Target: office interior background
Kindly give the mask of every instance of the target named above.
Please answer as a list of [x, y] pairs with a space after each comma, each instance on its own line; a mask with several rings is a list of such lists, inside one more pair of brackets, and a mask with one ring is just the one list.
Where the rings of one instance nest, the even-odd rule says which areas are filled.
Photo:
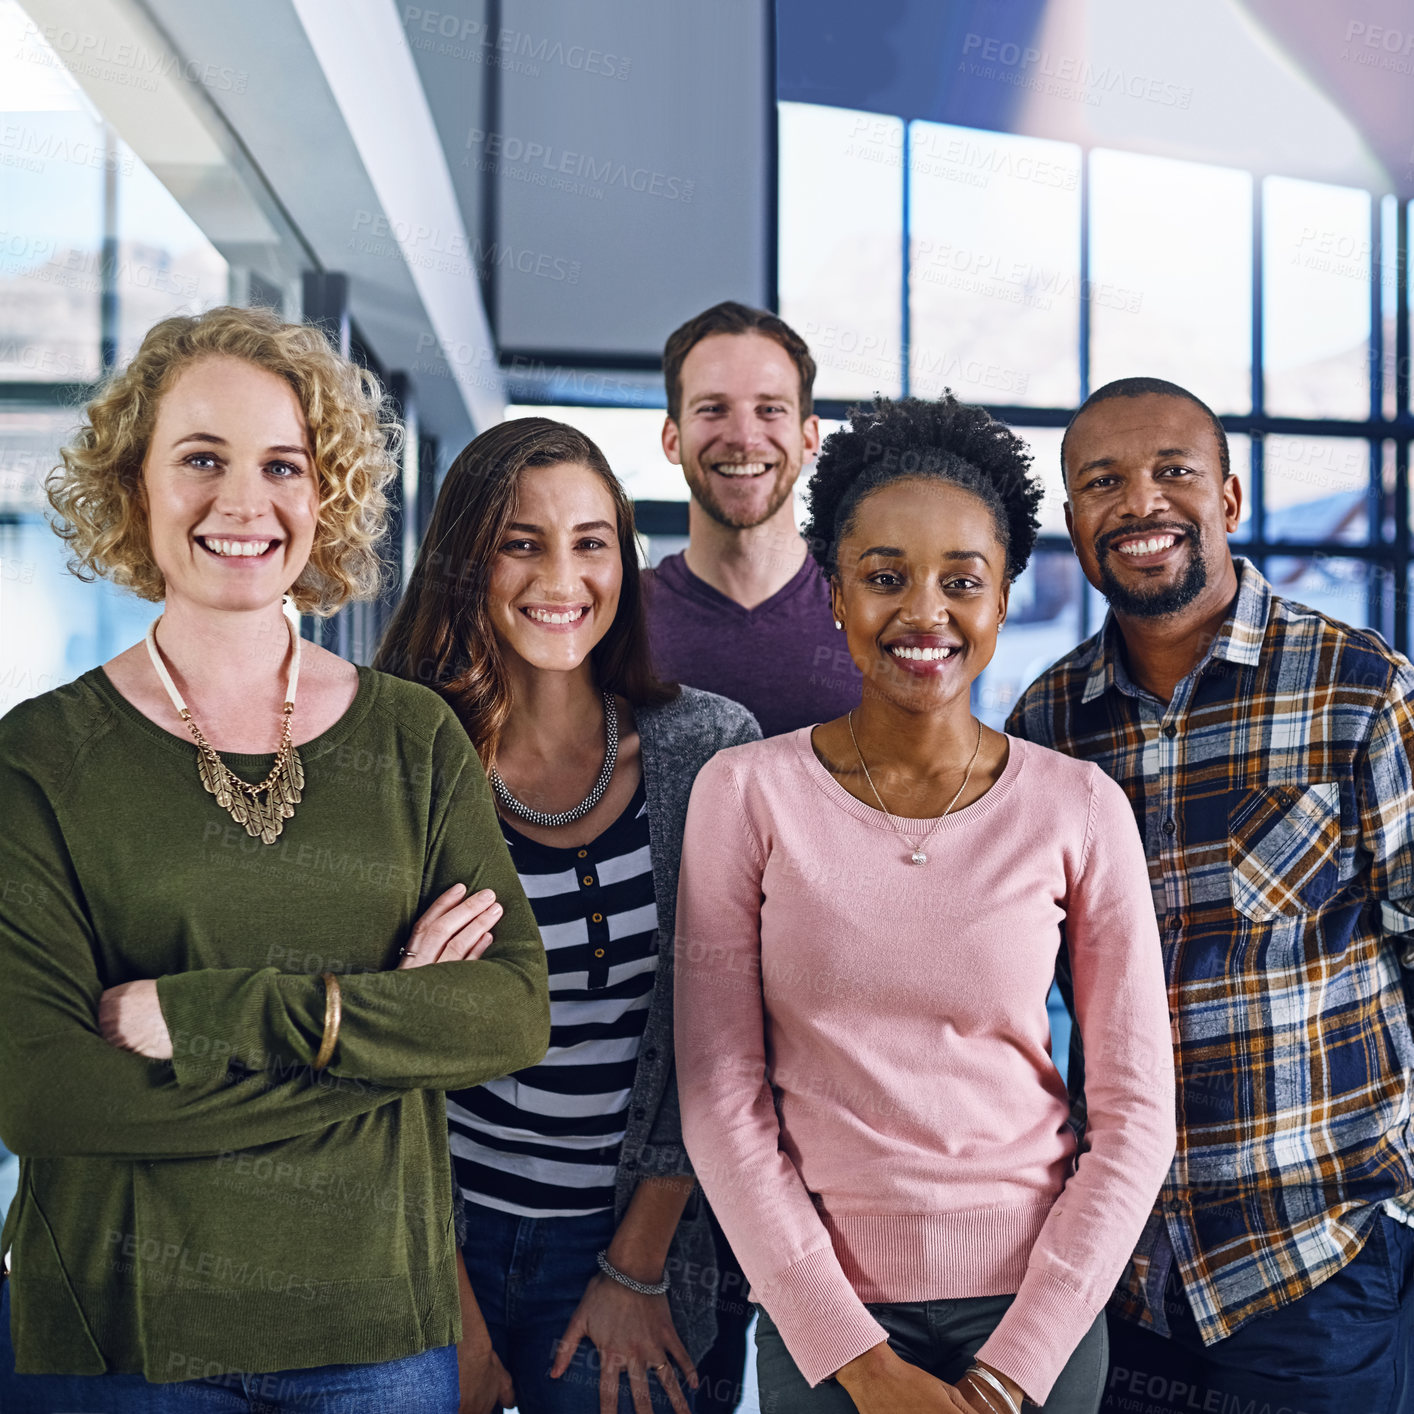
[[689, 315], [724, 297], [775, 308], [807, 338], [820, 364], [816, 403], [828, 430], [860, 398], [953, 391], [989, 407], [1028, 438], [1048, 488], [1040, 550], [1015, 588], [1009, 629], [976, 691], [979, 714], [996, 726], [1026, 683], [1100, 624], [1105, 605], [1084, 583], [1065, 537], [1058, 460], [1060, 429], [1086, 392], [1119, 375], [1156, 374], [1189, 386], [1223, 416], [1247, 500], [1238, 540], [1282, 593], [1378, 631], [1403, 651], [1410, 643], [1409, 205], [1414, 193], [1414, 10], [1396, 0], [870, 0], [431, 0], [0, 0], [0, 711], [77, 676], [138, 639], [158, 607], [69, 575], [41, 487], [90, 390], [158, 318], [231, 301], [318, 322], [384, 379], [410, 429], [389, 550], [390, 594], [304, 630], [366, 662], [412, 560], [446, 466], [472, 435], [503, 418], [540, 411], [576, 424], [598, 440], [635, 498], [648, 560], [682, 546], [687, 487], [660, 451], [663, 337]]

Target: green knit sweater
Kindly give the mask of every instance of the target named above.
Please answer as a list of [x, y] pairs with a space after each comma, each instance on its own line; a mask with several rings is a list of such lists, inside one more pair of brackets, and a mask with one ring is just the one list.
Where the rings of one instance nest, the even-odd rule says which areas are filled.
[[[0, 1239], [10, 1256], [13, 1337], [19, 1373], [141, 1372], [151, 1381], [397, 1359], [452, 1342], [460, 1336], [443, 1089], [473, 1086], [539, 1061], [548, 1047], [549, 1011], [544, 950], [496, 820], [485, 775], [458, 720], [432, 691], [362, 668], [355, 702], [330, 730], [304, 745], [305, 797], [273, 846], [249, 837], [200, 785], [194, 744], [142, 717], [98, 671], [16, 707], [0, 721], [0, 1137], [21, 1159], [20, 1189]], [[412, 924], [435, 896], [457, 882], [494, 889], [506, 912], [483, 959], [393, 971]], [[177, 1058], [157, 1063], [105, 1043], [95, 1021], [104, 987], [154, 977]], [[310, 1070], [324, 1027], [324, 970], [341, 974], [343, 1016], [337, 1051], [325, 1073]], [[248, 781], [263, 779], [274, 757], [226, 754], [225, 761]]]

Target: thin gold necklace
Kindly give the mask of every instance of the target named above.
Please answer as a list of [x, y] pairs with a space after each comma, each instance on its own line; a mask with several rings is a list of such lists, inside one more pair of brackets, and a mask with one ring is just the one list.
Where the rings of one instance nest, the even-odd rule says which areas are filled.
[[[943, 813], [913, 847], [909, 862], [921, 866], [929, 861], [923, 846], [954, 807], [968, 785], [980, 748], [982, 736], [982, 724], [979, 718], [976, 743], [962, 783]], [[888, 809], [874, 783], [857, 741], [853, 727], [851, 710], [847, 715], [847, 722], [854, 747], [867, 781], [881, 809], [905, 843], [913, 843], [895, 817]]]
[[287, 620], [292, 641], [292, 658], [282, 711], [283, 727], [274, 765], [260, 785], [250, 785], [230, 770], [203, 735], [177, 689], [157, 647], [156, 632], [161, 616], [150, 624], [145, 637], [147, 649], [155, 669], [178, 715], [187, 725], [197, 745], [197, 764], [202, 785], [249, 835], [273, 845], [302, 797], [304, 774], [301, 758], [291, 739], [291, 721], [294, 708], [300, 662], [301, 639], [293, 622]]

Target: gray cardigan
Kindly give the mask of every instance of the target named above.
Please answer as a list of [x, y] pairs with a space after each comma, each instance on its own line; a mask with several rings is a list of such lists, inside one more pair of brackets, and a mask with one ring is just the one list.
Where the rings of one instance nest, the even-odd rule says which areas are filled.
[[[698, 772], [718, 750], [761, 738], [755, 716], [732, 700], [685, 686], [677, 699], [661, 707], [635, 709], [649, 814], [650, 845], [658, 921], [659, 959], [656, 981], [640, 1049], [615, 1187], [615, 1220], [621, 1221], [639, 1181], [656, 1177], [690, 1175], [693, 1171], [684, 1147], [673, 1058], [673, 950], [680, 859], [689, 795]], [[706, 1206], [695, 1189], [673, 1239], [668, 1264], [670, 1306], [677, 1331], [693, 1360], [700, 1360], [716, 1337], [715, 1249]]]
[[[650, 848], [657, 910], [659, 957], [655, 983], [639, 1052], [615, 1186], [615, 1223], [621, 1221], [638, 1184], [645, 1179], [690, 1175], [693, 1171], [683, 1143], [674, 1064], [673, 1003], [673, 950], [680, 856], [690, 792], [698, 772], [718, 750], [762, 737], [754, 715], [734, 701], [685, 686], [676, 699], [660, 707], [634, 708], [649, 815]], [[705, 1203], [695, 1188], [672, 1241], [668, 1262], [670, 1309], [679, 1335], [695, 1363], [702, 1358], [716, 1337], [715, 1246]], [[454, 1177], [454, 1212], [458, 1245], [468, 1240], [465, 1212]]]

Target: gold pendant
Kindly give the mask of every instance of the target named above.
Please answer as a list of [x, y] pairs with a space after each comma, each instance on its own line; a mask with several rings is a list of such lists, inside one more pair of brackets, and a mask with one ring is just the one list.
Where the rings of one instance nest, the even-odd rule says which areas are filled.
[[197, 748], [198, 772], [204, 788], [215, 797], [216, 803], [227, 811], [235, 823], [243, 826], [250, 837], [258, 837], [266, 844], [273, 844], [282, 832], [285, 820], [293, 817], [296, 805], [301, 801], [304, 782], [303, 765], [297, 749], [289, 743], [282, 747], [273, 770], [261, 787], [250, 788], [226, 767], [214, 750], [204, 743]]

